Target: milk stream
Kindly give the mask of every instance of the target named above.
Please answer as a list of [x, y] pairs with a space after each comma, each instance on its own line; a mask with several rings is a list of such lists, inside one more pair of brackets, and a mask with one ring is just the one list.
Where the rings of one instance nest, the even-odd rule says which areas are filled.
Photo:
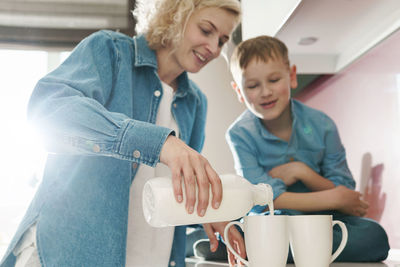
[[270, 210], [271, 215], [273, 215], [273, 195], [271, 186], [267, 184], [261, 184], [253, 185], [243, 177], [233, 174], [220, 175], [223, 189], [223, 197], [219, 209], [214, 209], [211, 205], [211, 190], [209, 205], [205, 214], [203, 217], [198, 216], [196, 210], [190, 215], [185, 208], [185, 196], [183, 202], [179, 203], [176, 201], [174, 196], [171, 177], [157, 177], [148, 180], [144, 186], [143, 191], [143, 210], [145, 219], [152, 227], [162, 227], [215, 222], [235, 220], [244, 216], [256, 205], [268, 205]]

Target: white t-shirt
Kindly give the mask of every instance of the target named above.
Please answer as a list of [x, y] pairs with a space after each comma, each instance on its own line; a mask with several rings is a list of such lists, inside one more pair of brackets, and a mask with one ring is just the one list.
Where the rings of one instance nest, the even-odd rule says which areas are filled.
[[[147, 180], [154, 177], [171, 176], [169, 169], [166, 165], [159, 163], [155, 168], [142, 164], [137, 168], [139, 168], [130, 188], [129, 212], [126, 257], [126, 267], [140, 266], [141, 267], [163, 267], [168, 266], [172, 246], [174, 231], [174, 227], [158, 228], [153, 228], [145, 221], [142, 206], [142, 190], [144, 185]], [[171, 111], [171, 106], [174, 94], [173, 89], [168, 85], [162, 82], [163, 88], [163, 94], [158, 111], [156, 121], [156, 125], [163, 126], [175, 130], [177, 137], [179, 134], [178, 127]]]

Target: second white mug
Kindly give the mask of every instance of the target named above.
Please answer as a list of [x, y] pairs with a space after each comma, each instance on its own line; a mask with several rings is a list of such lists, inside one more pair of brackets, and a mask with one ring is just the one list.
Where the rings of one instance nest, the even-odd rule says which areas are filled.
[[[339, 255], [343, 250], [347, 242], [348, 236], [347, 228], [343, 222], [339, 221], [333, 221], [331, 215], [297, 215], [293, 216], [288, 216], [288, 225], [290, 245], [294, 261], [296, 267], [328, 267]], [[332, 256], [333, 232], [333, 226], [337, 224], [341, 228], [342, 234], [342, 240], [339, 246]]]

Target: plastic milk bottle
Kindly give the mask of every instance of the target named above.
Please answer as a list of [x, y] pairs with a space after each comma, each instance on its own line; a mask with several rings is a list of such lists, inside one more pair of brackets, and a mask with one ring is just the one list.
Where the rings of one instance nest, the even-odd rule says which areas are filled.
[[273, 215], [273, 194], [271, 186], [267, 184], [261, 184], [253, 185], [243, 177], [233, 174], [220, 175], [223, 189], [223, 196], [219, 209], [214, 209], [211, 205], [211, 195], [209, 205], [203, 218], [197, 215], [196, 210], [191, 215], [186, 211], [184, 201], [180, 203], [176, 202], [173, 192], [172, 181], [171, 177], [157, 177], [148, 180], [144, 186], [143, 191], [143, 208], [145, 220], [153, 227], [160, 227], [207, 223], [223, 221], [232, 221], [244, 216], [256, 205], [268, 205]]

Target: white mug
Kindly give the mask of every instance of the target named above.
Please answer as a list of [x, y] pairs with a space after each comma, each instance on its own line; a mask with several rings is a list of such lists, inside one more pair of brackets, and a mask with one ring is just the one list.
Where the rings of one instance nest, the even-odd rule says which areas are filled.
[[[225, 243], [229, 250], [242, 262], [247, 266], [256, 267], [262, 267], [266, 266], [273, 267], [285, 267], [286, 265], [289, 249], [289, 238], [287, 228], [287, 215], [269, 215], [267, 216], [245, 216], [243, 224], [236, 221], [231, 222], [227, 224], [224, 231]], [[228, 236], [228, 230], [233, 225], [238, 225], [244, 233], [245, 239], [245, 244], [248, 261], [240, 257], [230, 244]]]
[[[344, 223], [340, 221], [332, 221], [332, 215], [295, 215], [293, 216], [288, 216], [288, 225], [290, 246], [296, 267], [328, 267], [339, 255], [343, 250], [346, 245], [348, 237], [347, 229]], [[337, 224], [340, 226], [342, 233], [342, 239], [340, 245], [332, 256], [333, 232], [333, 226]]]

